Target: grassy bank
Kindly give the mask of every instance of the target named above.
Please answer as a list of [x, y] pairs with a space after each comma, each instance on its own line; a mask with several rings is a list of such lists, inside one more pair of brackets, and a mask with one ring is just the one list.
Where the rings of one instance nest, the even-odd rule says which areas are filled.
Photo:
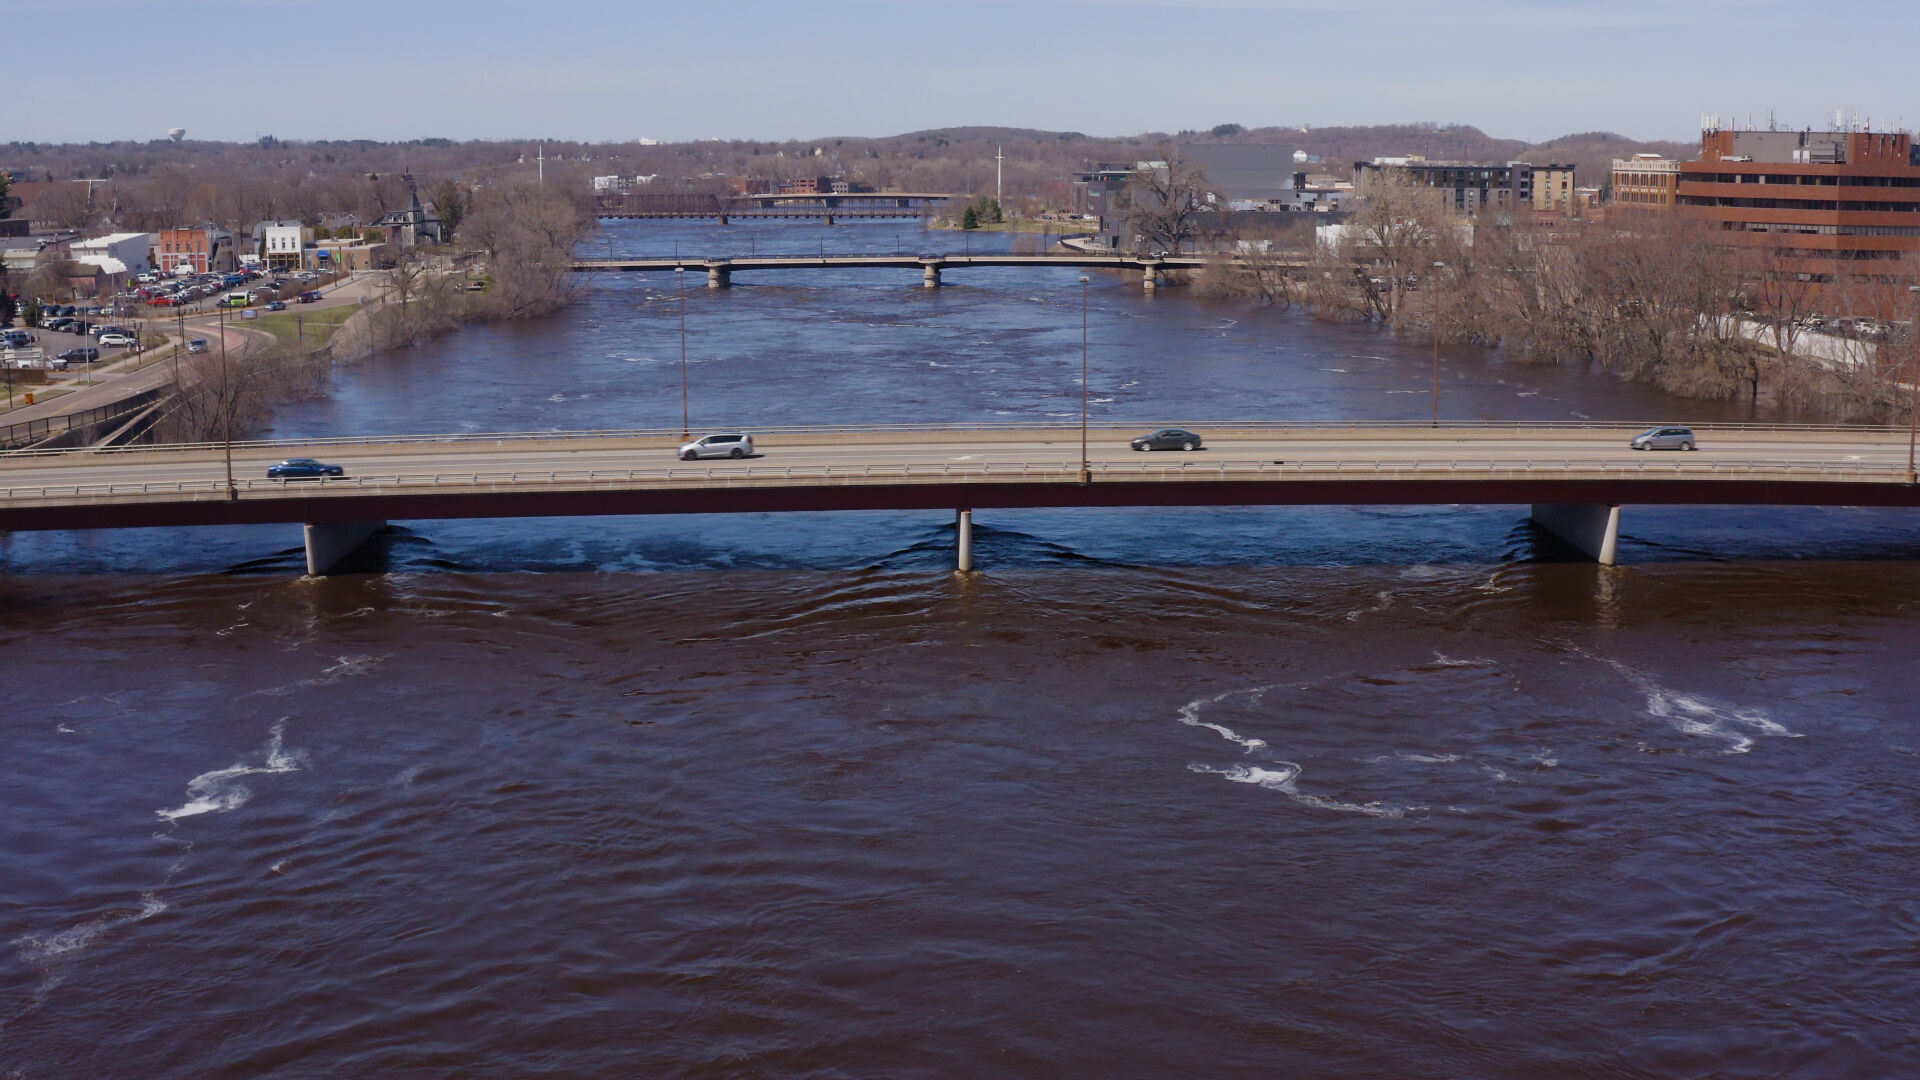
[[358, 305], [344, 305], [307, 311], [289, 311], [267, 314], [251, 321], [251, 328], [269, 332], [284, 344], [303, 343], [310, 346], [323, 345], [344, 321], [361, 309]]

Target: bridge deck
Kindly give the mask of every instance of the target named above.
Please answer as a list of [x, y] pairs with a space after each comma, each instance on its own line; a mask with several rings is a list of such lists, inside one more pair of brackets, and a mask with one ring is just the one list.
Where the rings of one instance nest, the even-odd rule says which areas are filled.
[[[738, 461], [680, 462], [672, 456], [679, 435], [507, 436], [412, 441], [243, 445], [235, 450], [236, 499], [228, 500], [220, 450], [210, 447], [0, 457], [0, 529], [566, 515], [1008, 507], [1521, 503], [1824, 505], [1920, 506], [1920, 489], [1909, 481], [1906, 435], [1873, 429], [1702, 432], [1705, 449], [1692, 453], [1635, 453], [1624, 448], [1629, 429], [1220, 430], [1202, 452], [1136, 454], [1112, 428], [1089, 433], [1092, 483], [1081, 484], [1078, 428], [1024, 428], [973, 432], [794, 432], [759, 436], [760, 456]], [[265, 464], [296, 452], [346, 465], [345, 479], [289, 484], [264, 479]]]

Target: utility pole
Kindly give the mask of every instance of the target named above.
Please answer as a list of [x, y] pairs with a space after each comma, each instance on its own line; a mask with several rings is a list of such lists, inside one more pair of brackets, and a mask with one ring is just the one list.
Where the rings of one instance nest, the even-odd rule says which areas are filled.
[[996, 145], [996, 205], [1002, 202], [1002, 164], [1003, 158], [1002, 147]]
[[225, 310], [220, 313], [221, 361], [221, 405], [224, 422], [223, 437], [228, 501], [237, 501], [237, 490], [234, 483], [231, 455], [233, 404], [228, 372], [225, 327]]
[[538, 159], [538, 183], [544, 185], [544, 143], [539, 144]]

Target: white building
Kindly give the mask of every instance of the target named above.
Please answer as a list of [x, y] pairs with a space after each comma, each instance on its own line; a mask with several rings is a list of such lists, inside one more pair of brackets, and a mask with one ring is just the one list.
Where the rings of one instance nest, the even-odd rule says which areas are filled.
[[296, 220], [265, 221], [256, 226], [255, 233], [259, 243], [258, 250], [268, 270], [297, 269], [304, 265], [303, 253], [309, 232]]
[[152, 239], [149, 233], [118, 233], [90, 239], [72, 241], [70, 248], [71, 256], [74, 261], [98, 267], [109, 276], [132, 276], [151, 270]]

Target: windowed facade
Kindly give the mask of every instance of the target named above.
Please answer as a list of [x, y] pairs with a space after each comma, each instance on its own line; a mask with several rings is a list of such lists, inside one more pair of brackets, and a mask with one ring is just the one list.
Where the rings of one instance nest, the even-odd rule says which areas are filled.
[[1913, 280], [1920, 265], [1920, 156], [1906, 133], [1855, 132], [1710, 131], [1703, 133], [1701, 160], [1680, 163], [1676, 201], [1679, 212], [1713, 223], [1731, 242], [1767, 248], [1782, 260], [1778, 271], [1836, 285], [1881, 285]]

